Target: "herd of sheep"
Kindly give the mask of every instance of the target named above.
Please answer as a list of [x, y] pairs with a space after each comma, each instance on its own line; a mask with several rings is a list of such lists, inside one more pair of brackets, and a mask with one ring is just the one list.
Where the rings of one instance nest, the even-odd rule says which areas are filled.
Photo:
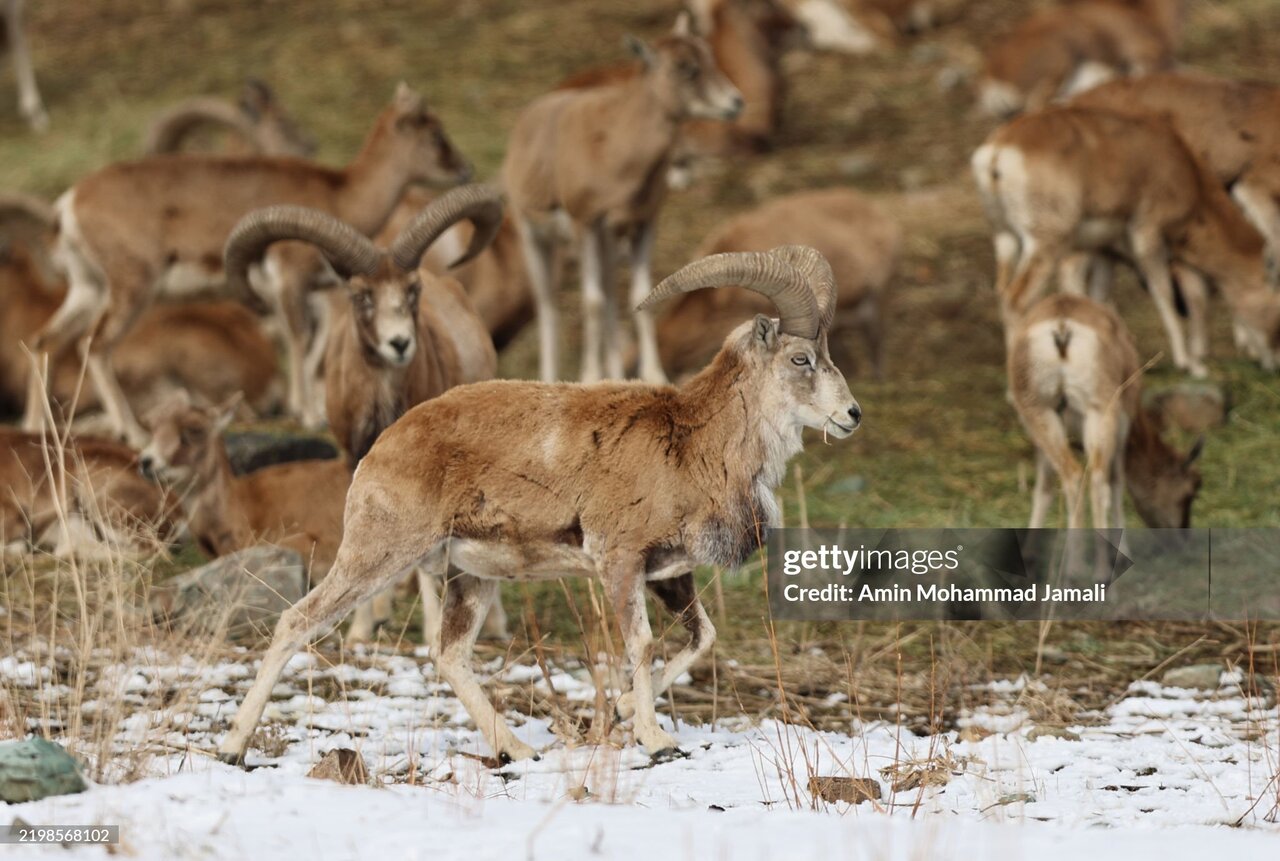
[[[368, 638], [389, 615], [389, 587], [416, 570], [435, 662], [501, 761], [535, 756], [496, 713], [469, 667], [476, 636], [504, 631], [500, 582], [580, 575], [599, 578], [617, 616], [633, 677], [617, 711], [655, 757], [679, 752], [656, 718], [653, 702], [715, 639], [693, 579], [697, 565], [740, 565], [781, 517], [773, 495], [807, 428], [840, 440], [857, 430], [863, 411], [830, 356], [830, 339], [864, 340], [875, 376], [883, 371], [883, 301], [904, 237], [883, 208], [849, 188], [818, 188], [773, 199], [729, 219], [704, 240], [691, 263], [653, 286], [649, 261], [669, 186], [702, 157], [755, 158], [781, 122], [781, 53], [798, 31], [812, 45], [855, 51], [964, 14], [958, 0], [691, 0], [670, 31], [650, 42], [631, 39], [632, 62], [581, 72], [526, 107], [512, 129], [500, 177], [481, 185], [421, 93], [402, 83], [372, 122], [361, 150], [341, 169], [310, 160], [314, 145], [261, 82], [250, 82], [238, 103], [198, 97], [158, 117], [141, 158], [110, 164], [79, 180], [52, 205], [18, 194], [0, 195], [0, 399], [23, 412], [22, 429], [0, 429], [0, 536], [9, 549], [68, 542], [67, 512], [83, 521], [82, 537], [113, 542], [187, 535], [212, 557], [267, 541], [293, 547], [308, 561], [314, 589], [285, 615], [219, 753], [240, 762], [282, 667], [301, 645], [355, 611], [349, 637]], [[1095, 526], [1123, 526], [1124, 490], [1150, 526], [1189, 526], [1198, 452], [1172, 449], [1140, 399], [1144, 354], [1106, 297], [1115, 261], [1132, 264], [1152, 296], [1178, 369], [1205, 375], [1208, 302], [1216, 287], [1230, 310], [1241, 351], [1271, 370], [1280, 344], [1280, 298], [1270, 283], [1280, 241], [1280, 89], [1173, 69], [1182, 20], [1181, 0], [1073, 0], [1035, 9], [992, 43], [975, 95], [980, 106], [1006, 120], [972, 156], [973, 174], [995, 236], [995, 291], [1007, 342], [1009, 396], [1038, 451], [1031, 526], [1044, 526], [1059, 480], [1071, 525], [1081, 525], [1087, 495]], [[308, 428], [329, 427], [342, 456], [234, 474], [221, 435], [229, 423], [278, 410]], [[576, 258], [582, 301], [581, 384], [560, 382], [559, 285], [563, 260]], [[528, 322], [537, 322], [540, 382], [495, 380], [498, 351]], [[684, 625], [690, 642], [654, 676], [646, 589]], [[190, 136], [212, 126], [230, 134], [232, 153], [179, 153]], [[72, 413], [101, 408], [105, 440], [67, 424]], [[632, 333], [621, 326], [617, 282], [621, 263], [628, 265]], [[31, 78], [21, 100], [34, 126], [45, 116]], [[54, 462], [71, 478], [69, 498], [47, 477]]]

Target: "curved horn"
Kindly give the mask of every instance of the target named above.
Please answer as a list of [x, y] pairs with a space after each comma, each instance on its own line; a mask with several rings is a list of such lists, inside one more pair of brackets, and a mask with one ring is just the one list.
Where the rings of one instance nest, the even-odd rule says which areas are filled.
[[151, 155], [179, 152], [186, 138], [202, 126], [211, 126], [232, 131], [256, 152], [262, 152], [262, 145], [252, 124], [239, 107], [226, 100], [214, 97], [196, 97], [180, 103], [160, 114], [150, 126], [145, 137], [144, 154]]
[[243, 296], [254, 296], [247, 279], [250, 264], [260, 259], [272, 243], [283, 240], [298, 240], [316, 245], [343, 278], [355, 274], [373, 274], [384, 255], [367, 237], [328, 213], [305, 207], [289, 205], [277, 205], [256, 210], [244, 216], [231, 231], [224, 249], [224, 266], [228, 287]]
[[807, 276], [818, 306], [820, 325], [823, 331], [828, 331], [834, 319], [837, 295], [834, 274], [830, 264], [822, 254], [810, 246], [796, 245], [787, 245], [774, 248], [770, 253], [790, 263]]
[[50, 228], [55, 220], [55, 210], [49, 203], [37, 197], [19, 192], [0, 192], [0, 232], [4, 232], [6, 223], [23, 221], [41, 228]]
[[727, 286], [739, 286], [768, 297], [778, 309], [780, 316], [780, 328], [783, 333], [812, 340], [817, 337], [820, 325], [818, 304], [806, 273], [791, 263], [772, 252], [733, 252], [713, 255], [691, 263], [664, 279], [639, 306], [637, 310], [645, 310], [671, 296], [700, 289]]
[[471, 184], [452, 189], [427, 205], [400, 233], [391, 246], [389, 252], [396, 265], [407, 271], [415, 270], [428, 247], [447, 229], [464, 218], [471, 220], [475, 228], [469, 246], [464, 254], [450, 265], [451, 269], [463, 265], [483, 251], [498, 233], [503, 219], [503, 206], [501, 194], [495, 189], [481, 184]]

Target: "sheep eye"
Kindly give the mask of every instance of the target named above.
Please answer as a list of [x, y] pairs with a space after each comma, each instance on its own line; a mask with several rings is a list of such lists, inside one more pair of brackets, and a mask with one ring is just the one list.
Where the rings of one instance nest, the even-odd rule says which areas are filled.
[[698, 78], [701, 73], [701, 69], [697, 64], [685, 62], [681, 64], [679, 70], [681, 75], [688, 80], [694, 80]]
[[801, 367], [809, 366], [812, 364], [809, 357], [803, 354], [799, 354], [794, 356], [793, 356], [791, 360], [794, 365]]

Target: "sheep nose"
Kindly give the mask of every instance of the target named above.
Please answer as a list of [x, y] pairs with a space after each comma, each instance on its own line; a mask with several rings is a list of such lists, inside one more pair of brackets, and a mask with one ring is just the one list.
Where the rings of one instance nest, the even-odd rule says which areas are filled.
[[145, 454], [140, 457], [139, 464], [139, 470], [142, 475], [146, 477], [151, 477], [154, 473], [154, 459], [149, 455]]
[[745, 102], [741, 94], [733, 96], [730, 100], [728, 113], [730, 119], [735, 118], [741, 113], [745, 106]]
[[855, 427], [861, 424], [862, 411], [859, 405], [855, 403], [848, 410], [848, 414], [852, 420]]
[[394, 338], [389, 341], [389, 345], [394, 349], [399, 356], [404, 356], [410, 345], [409, 339], [402, 337], [403, 336]]

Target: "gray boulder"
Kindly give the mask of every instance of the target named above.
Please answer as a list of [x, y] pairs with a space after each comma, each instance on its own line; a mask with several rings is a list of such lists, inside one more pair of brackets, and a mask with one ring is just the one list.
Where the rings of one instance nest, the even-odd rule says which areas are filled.
[[306, 595], [308, 584], [301, 556], [296, 551], [272, 545], [260, 545], [233, 553], [165, 581], [152, 590], [151, 609], [157, 618], [168, 621], [171, 625], [207, 635], [223, 633], [232, 640], [259, 639], [269, 636], [279, 615]]

